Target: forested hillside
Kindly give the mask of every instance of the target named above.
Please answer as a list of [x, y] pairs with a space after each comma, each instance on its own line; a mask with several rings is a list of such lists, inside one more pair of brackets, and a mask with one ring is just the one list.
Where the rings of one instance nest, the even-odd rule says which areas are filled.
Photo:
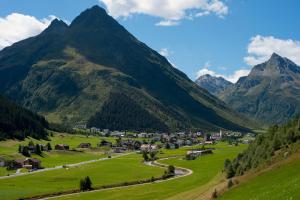
[[30, 111], [19, 106], [0, 95], [0, 140], [7, 139], [23, 139], [29, 136], [38, 139], [44, 138], [43, 139], [47, 138], [47, 133], [45, 129], [48, 125], [47, 121], [42, 117]]
[[243, 175], [247, 171], [254, 169], [265, 164], [269, 164], [279, 159], [284, 158], [288, 156], [296, 151], [300, 148], [299, 142], [300, 138], [300, 119], [297, 118], [292, 120], [286, 124], [281, 126], [276, 125], [269, 128], [269, 130], [265, 133], [258, 135], [253, 143], [249, 145], [248, 149], [243, 152], [243, 153], [238, 155], [233, 161], [227, 160], [225, 162], [225, 169], [227, 173], [227, 177], [230, 178], [234, 176]]

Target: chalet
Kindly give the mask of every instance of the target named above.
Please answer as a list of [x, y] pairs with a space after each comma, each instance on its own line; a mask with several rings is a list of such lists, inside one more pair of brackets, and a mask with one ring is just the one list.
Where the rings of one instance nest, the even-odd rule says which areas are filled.
[[214, 141], [205, 141], [204, 144], [206, 145], [210, 145], [214, 144]]
[[91, 143], [82, 143], [77, 147], [80, 148], [90, 148], [91, 147]]
[[125, 133], [123, 132], [115, 131], [111, 133], [110, 136], [115, 137], [124, 137], [125, 135]]
[[138, 136], [138, 138], [146, 138], [147, 137], [147, 133], [140, 133], [136, 136]]
[[158, 146], [156, 145], [146, 144], [142, 144], [140, 148], [141, 151], [148, 151], [146, 152], [158, 150]]
[[24, 159], [16, 159], [12, 161], [12, 166], [13, 164], [12, 168], [16, 169], [20, 168], [35, 169], [39, 169], [41, 166], [41, 161], [39, 159], [33, 158], [28, 158]]
[[192, 160], [200, 156], [204, 155], [211, 154], [213, 153], [212, 149], [206, 149], [204, 150], [195, 150], [187, 151], [186, 156], [187, 159]]
[[4, 167], [6, 163], [4, 158], [0, 157], [0, 167]]
[[126, 148], [120, 147], [114, 147], [114, 152], [117, 153], [124, 153], [126, 150]]
[[63, 144], [59, 144], [55, 145], [55, 150], [69, 150], [69, 145]]
[[91, 129], [90, 127], [90, 132], [93, 133], [100, 133], [101, 131], [99, 128], [93, 127]]
[[105, 140], [102, 140], [98, 145], [98, 146], [103, 147], [112, 147], [112, 142], [109, 142]]

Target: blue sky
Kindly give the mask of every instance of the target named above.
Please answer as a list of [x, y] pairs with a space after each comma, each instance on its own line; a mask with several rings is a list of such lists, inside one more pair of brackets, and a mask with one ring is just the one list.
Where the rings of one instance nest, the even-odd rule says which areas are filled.
[[[137, 0], [125, 0], [126, 5], [117, 5], [118, 0], [105, 0], [101, 2], [96, 0], [0, 0], [0, 29], [6, 30], [9, 23], [16, 23], [5, 18], [13, 13], [34, 16], [37, 20], [48, 19], [52, 15], [70, 22], [83, 10], [97, 4], [102, 6], [133, 34], [152, 48], [166, 55], [170, 62], [194, 80], [198, 74], [208, 73], [219, 76], [223, 76], [232, 81], [236, 81], [239, 76], [246, 75], [253, 65], [266, 60], [270, 55], [274, 51], [300, 64], [300, 1], [294, 0], [193, 0], [190, 7], [182, 4], [183, 0], [172, 0], [179, 3], [171, 9], [173, 3], [159, 5], [165, 0], [143, 1], [137, 5]], [[0, 34], [0, 39], [7, 41], [9, 36], [9, 32]], [[158, 26], [158, 22], [167, 22], [167, 26]], [[196, 17], [196, 13], [202, 13], [200, 17]], [[11, 41], [17, 40], [17, 36], [10, 40]], [[218, 2], [217, 7], [211, 4]], [[44, 28], [40, 25], [39, 30]]]

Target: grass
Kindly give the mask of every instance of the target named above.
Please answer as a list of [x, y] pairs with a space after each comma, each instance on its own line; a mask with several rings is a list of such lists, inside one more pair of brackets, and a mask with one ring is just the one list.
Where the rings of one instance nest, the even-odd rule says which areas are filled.
[[270, 199], [275, 200], [290, 199], [288, 200], [296, 199], [300, 199], [300, 175], [299, 171], [300, 167], [300, 157], [286, 164], [280, 165], [253, 178], [225, 193], [220, 199], [223, 200], [245, 200], [249, 199], [262, 200], [266, 200]]
[[[0, 157], [5, 157], [9, 159], [22, 158], [23, 156], [18, 153], [18, 145], [28, 145], [28, 141], [32, 141], [36, 144], [46, 144], [50, 142], [53, 150], [56, 144], [68, 144], [70, 147], [70, 149], [76, 149], [80, 143], [84, 142], [88, 142], [92, 144], [92, 147], [96, 147], [99, 142], [103, 139], [113, 142], [115, 142], [115, 138], [104, 138], [100, 137], [92, 136], [87, 137], [82, 135], [76, 135], [62, 134], [54, 134], [54, 136], [50, 137], [50, 141], [41, 140], [37, 140], [30, 138], [25, 139], [27, 140], [21, 141], [14, 140], [0, 141]], [[43, 152], [43, 157], [33, 154], [31, 156], [42, 160], [42, 167], [53, 167], [62, 165], [67, 164], [71, 164], [99, 158], [103, 157], [103, 151], [99, 150], [93, 150], [85, 149], [87, 150], [75, 151], [57, 151]], [[0, 168], [0, 176], [8, 172], [1, 173], [1, 172], [6, 170]]]
[[[178, 158], [176, 158], [160, 161], [166, 164], [170, 164], [191, 169], [195, 172], [192, 175], [185, 177], [160, 183], [156, 183], [145, 185], [126, 188], [102, 191], [90, 193], [82, 193], [77, 195], [60, 198], [57, 199], [72, 200], [78, 200], [82, 199], [89, 200], [99, 199], [100, 198], [106, 200], [122, 199], [139, 200], [146, 200], [167, 199], [167, 198], [179, 200], [184, 199], [188, 196], [196, 194], [200, 191], [211, 181], [220, 176], [223, 166], [225, 158], [233, 158], [246, 147], [246, 145], [236, 146], [229, 146], [222, 142], [221, 144], [215, 145], [216, 149], [213, 155], [209, 155], [201, 157], [193, 161], [189, 161]], [[179, 149], [177, 150], [164, 150], [163, 156], [184, 155], [186, 150]]]
[[63, 191], [73, 189], [78, 189], [79, 185], [79, 180], [87, 176], [91, 178], [94, 186], [99, 186], [111, 184], [144, 179], [148, 179], [153, 176], [158, 177], [163, 174], [163, 169], [147, 166], [141, 163], [142, 156], [138, 154], [133, 154], [122, 157], [79, 166], [74, 168], [64, 169], [37, 173], [24, 176], [0, 180], [0, 200], [6, 200], [15, 199], [48, 193]]

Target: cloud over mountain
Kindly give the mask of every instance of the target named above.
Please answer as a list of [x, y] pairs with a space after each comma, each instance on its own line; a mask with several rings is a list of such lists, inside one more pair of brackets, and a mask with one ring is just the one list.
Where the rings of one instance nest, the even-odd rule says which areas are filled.
[[41, 19], [39, 20], [32, 16], [20, 14], [18, 13], [13, 13], [3, 18], [0, 17], [0, 49], [4, 49], [3, 48], [23, 39], [25, 39], [29, 37], [37, 35], [43, 31], [44, 29], [48, 27], [52, 20], [56, 18], [55, 16], [50, 16], [47, 18]]
[[155, 25], [165, 26], [178, 25], [179, 21], [185, 18], [193, 19], [192, 18], [204, 16], [210, 14], [214, 14], [220, 17], [223, 17], [228, 14], [228, 6], [221, 0], [163, 0], [165, 1], [157, 0], [98, 0], [102, 3], [107, 7], [109, 14], [117, 18], [120, 17], [128, 17], [134, 14], [143, 14], [158, 17], [163, 19]]
[[253, 66], [263, 62], [267, 61], [274, 52], [284, 57], [286, 57], [290, 59], [297, 64], [300, 65], [300, 41], [298, 41], [290, 39], [282, 39], [276, 38], [272, 36], [264, 36], [258, 35], [256, 36], [251, 38], [250, 42], [248, 46], [248, 56], [244, 58], [244, 61], [249, 65]]

